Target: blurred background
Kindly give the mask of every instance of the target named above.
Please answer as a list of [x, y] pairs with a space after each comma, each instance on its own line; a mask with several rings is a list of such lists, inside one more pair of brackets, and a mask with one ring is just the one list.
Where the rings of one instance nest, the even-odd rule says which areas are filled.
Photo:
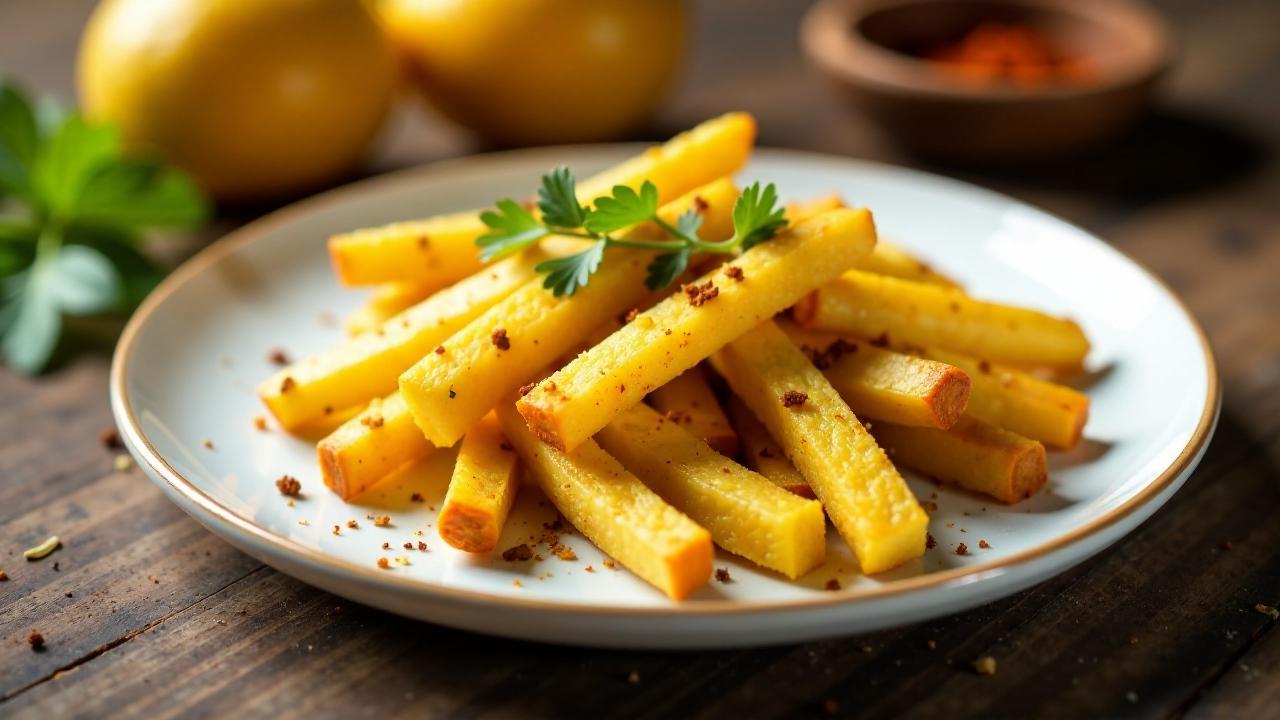
[[[1280, 592], [1280, 324], [1280, 165], [1280, 0], [1022, 0], [859, 1], [704, 0], [0, 0], [0, 79], [14, 84], [0, 96], [0, 308], [0, 479], [0, 536], [15, 537], [21, 519], [55, 517], [100, 529], [98, 555], [82, 569], [97, 586], [122, 588], [122, 602], [90, 622], [52, 602], [26, 605], [18, 582], [0, 583], [0, 635], [25, 637], [29, 618], [67, 617], [67, 636], [81, 635], [84, 656], [32, 655], [20, 638], [3, 646], [22, 662], [0, 663], [0, 702], [99, 654], [66, 684], [44, 686], [67, 714], [84, 700], [55, 694], [109, 662], [117, 645], [189, 618], [243, 574], [250, 580], [228, 592], [226, 616], [249, 639], [213, 659], [179, 648], [99, 702], [128, 696], [159, 712], [214, 714], [311, 695], [346, 711], [389, 712], [415, 693], [458, 713], [519, 716], [535, 703], [657, 716], [676, 707], [712, 715], [818, 713], [828, 695], [875, 716], [1182, 716], [1261, 717], [1277, 712], [1280, 658], [1273, 620], [1250, 609]], [[129, 502], [97, 507], [113, 467], [97, 436], [111, 424], [107, 401], [109, 352], [131, 307], [159, 277], [218, 236], [294, 200], [360, 178], [432, 161], [531, 144], [659, 140], [729, 110], [749, 110], [760, 122], [760, 144], [905, 165], [967, 180], [1035, 204], [1097, 234], [1162, 277], [1201, 320], [1215, 348], [1224, 385], [1222, 421], [1202, 466], [1175, 498], [1127, 541], [1074, 571], [1006, 601], [930, 624], [797, 648], [684, 655], [609, 653], [518, 644], [402, 622], [367, 608], [334, 606], [333, 599], [262, 567], [205, 532], [140, 477], [128, 479]], [[99, 281], [111, 273], [84, 252], [67, 260], [79, 305], [19, 336], [10, 311], [42, 233], [49, 228], [104, 252], [129, 284], [122, 293]], [[67, 157], [109, 158], [115, 173], [91, 207], [69, 205], [58, 183], [23, 176], [24, 148], [53, 147], [56, 127]], [[1001, 644], [1010, 649], [996, 679], [956, 671], [939, 658]], [[303, 673], [313, 645], [351, 649], [350, 660]], [[154, 692], [173, 662], [181, 696]], [[276, 611], [240, 618], [249, 595]], [[119, 149], [99, 123], [114, 123], [124, 142]], [[267, 635], [281, 642], [277, 655], [257, 643]], [[76, 177], [76, 162], [45, 174]], [[54, 108], [83, 113], [83, 128]], [[58, 351], [33, 354], [33, 338]], [[624, 680], [639, 668], [644, 685]]]

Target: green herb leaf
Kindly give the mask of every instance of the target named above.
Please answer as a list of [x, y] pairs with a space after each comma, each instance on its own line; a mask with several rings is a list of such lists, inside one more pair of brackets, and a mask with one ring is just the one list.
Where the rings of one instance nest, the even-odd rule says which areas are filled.
[[208, 206], [191, 180], [182, 174], [149, 160], [118, 160], [100, 166], [85, 177], [72, 211], [75, 221], [81, 223], [130, 228], [173, 227], [192, 227], [201, 223], [207, 215]]
[[691, 208], [678, 217], [676, 225], [676, 230], [683, 235], [693, 238], [697, 238], [697, 234], [703, 222], [703, 218], [696, 208]]
[[40, 203], [45, 211], [64, 220], [71, 215], [91, 174], [120, 155], [120, 143], [118, 133], [110, 125], [90, 125], [78, 115], [68, 115], [46, 141], [37, 156], [33, 174], [34, 186]]
[[39, 140], [35, 114], [25, 96], [14, 86], [6, 82], [0, 82], [0, 191], [18, 195], [29, 195], [31, 191], [31, 173], [35, 160]]
[[646, 180], [642, 185], [639, 193], [629, 187], [620, 185], [613, 188], [611, 196], [601, 197], [594, 201], [595, 208], [590, 211], [585, 220], [584, 227], [592, 233], [605, 234], [653, 219], [657, 211], [659, 198], [656, 186]]
[[569, 229], [581, 228], [588, 210], [578, 203], [574, 177], [567, 166], [559, 166], [542, 177], [542, 185], [538, 191], [539, 201], [538, 206], [542, 214], [543, 223], [548, 226]]
[[6, 279], [5, 285], [5, 303], [0, 308], [0, 327], [4, 333], [0, 341], [0, 351], [8, 366], [21, 373], [30, 375], [40, 371], [44, 367], [56, 346], [61, 327], [61, 315], [56, 304], [49, 295], [48, 280], [51, 268], [37, 266]]
[[556, 297], [573, 295], [579, 287], [587, 286], [591, 275], [599, 268], [608, 243], [608, 239], [601, 239], [592, 244], [588, 249], [576, 254], [545, 261], [535, 266], [535, 271], [548, 274], [543, 284], [545, 288], [550, 289]]
[[66, 242], [86, 245], [98, 251], [111, 262], [119, 276], [121, 287], [122, 307], [135, 307], [163, 278], [164, 273], [145, 255], [136, 248], [137, 236], [129, 231], [98, 226], [77, 226], [68, 230]]
[[114, 309], [119, 303], [121, 287], [119, 277], [114, 267], [106, 257], [92, 248], [81, 245], [69, 245], [63, 247], [51, 264], [51, 270], [47, 279], [49, 297], [63, 313], [73, 315], [86, 315]]
[[746, 189], [735, 203], [733, 214], [735, 237], [744, 251], [772, 237], [778, 230], [786, 225], [785, 209], [776, 207], [777, 197], [775, 186], [770, 182], [761, 192], [760, 183], [756, 182]]
[[659, 290], [669, 286], [684, 273], [688, 265], [692, 252], [691, 248], [684, 248], [679, 250], [658, 255], [653, 260], [647, 267], [646, 286], [652, 290]]
[[542, 225], [527, 211], [512, 199], [504, 199], [497, 202], [498, 211], [487, 211], [482, 213], [480, 217], [483, 223], [493, 231], [477, 237], [476, 243], [482, 248], [481, 259], [486, 262], [512, 254], [531, 245], [551, 232]]

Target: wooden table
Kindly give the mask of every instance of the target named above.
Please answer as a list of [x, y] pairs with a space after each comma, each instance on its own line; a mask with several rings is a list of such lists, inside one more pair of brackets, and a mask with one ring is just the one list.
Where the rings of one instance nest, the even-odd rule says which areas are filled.
[[[1255, 604], [1280, 605], [1280, 195], [1280, 43], [1280, 4], [1270, 0], [1165, 0], [1186, 51], [1160, 108], [1131, 136], [1107, 152], [1020, 174], [959, 175], [1060, 213], [1140, 259], [1180, 292], [1208, 329], [1221, 363], [1226, 397], [1216, 438], [1198, 472], [1166, 507], [1128, 538], [1071, 572], [1013, 597], [961, 615], [861, 637], [757, 650], [675, 654], [582, 650], [494, 639], [405, 620], [316, 591], [239, 553], [189, 520], [137, 471], [113, 472], [113, 453], [99, 446], [98, 433], [111, 424], [106, 399], [107, 354], [93, 343], [77, 345], [51, 374], [31, 381], [0, 370], [0, 567], [10, 574], [0, 592], [0, 716], [252, 714], [295, 717], [451, 714], [461, 716], [787, 716], [829, 713], [884, 717], [1183, 715], [1255, 718], [1280, 714], [1280, 633]], [[905, 163], [832, 94], [798, 53], [795, 26], [802, 3], [720, 0], [699, 5], [700, 31], [684, 86], [645, 135], [656, 138], [726, 109], [750, 109], [762, 122], [762, 143]], [[88, 0], [9, 0], [0, 6], [0, 68], [42, 93], [71, 97], [74, 43], [91, 4]], [[474, 151], [466, 136], [415, 110], [402, 113], [365, 172]], [[67, 538], [65, 547], [47, 561], [26, 564], [18, 553], [53, 532]], [[199, 240], [206, 241], [254, 214], [243, 211], [220, 218]], [[998, 659], [996, 676], [978, 676], [969, 664], [984, 654]], [[32, 627], [43, 631], [48, 648], [36, 654], [25, 641]]]

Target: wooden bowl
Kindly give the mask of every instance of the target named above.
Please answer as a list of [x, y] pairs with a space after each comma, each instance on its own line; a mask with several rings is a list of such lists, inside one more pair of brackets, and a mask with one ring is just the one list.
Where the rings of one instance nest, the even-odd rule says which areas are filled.
[[[1171, 43], [1166, 25], [1151, 8], [1134, 0], [822, 0], [806, 14], [801, 29], [802, 44], [811, 60], [846, 91], [851, 100], [904, 149], [934, 158], [967, 162], [1008, 162], [1069, 153], [1117, 134], [1149, 105], [1156, 85], [1171, 61]], [[937, 63], [921, 58], [919, 50], [957, 41], [976, 25], [993, 22], [1033, 27], [1059, 49], [1090, 64], [1093, 73], [1088, 83], [1027, 88], [1008, 84], [966, 84]]]

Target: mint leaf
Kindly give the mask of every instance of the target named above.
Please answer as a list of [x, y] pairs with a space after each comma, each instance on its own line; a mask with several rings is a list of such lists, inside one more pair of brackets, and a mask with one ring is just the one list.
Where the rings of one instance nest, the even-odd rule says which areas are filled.
[[49, 296], [48, 285], [49, 268], [37, 266], [9, 278], [5, 284], [6, 303], [0, 307], [0, 326], [4, 333], [0, 341], [0, 351], [8, 366], [21, 373], [30, 375], [40, 371], [46, 364], [56, 345], [61, 328], [61, 317], [56, 304]]
[[208, 207], [193, 182], [183, 174], [148, 160], [119, 160], [101, 165], [87, 174], [77, 196], [72, 213], [76, 222], [130, 228], [173, 227], [191, 227], [200, 224], [207, 215]]
[[594, 209], [589, 211], [583, 226], [592, 233], [605, 234], [640, 223], [651, 220], [656, 214], [659, 199], [657, 188], [650, 182], [646, 180], [642, 185], [639, 193], [627, 186], [615, 186], [612, 190], [612, 195], [599, 198], [594, 201]]
[[543, 284], [544, 288], [550, 289], [555, 297], [572, 296], [578, 288], [588, 285], [590, 276], [598, 269], [608, 243], [607, 239], [601, 239], [592, 244], [588, 249], [573, 255], [545, 261], [535, 266], [535, 271], [548, 274]]
[[35, 114], [25, 96], [14, 86], [6, 82], [0, 82], [0, 191], [18, 195], [29, 195], [31, 191], [31, 171], [35, 161], [39, 139]]
[[92, 248], [81, 245], [68, 245], [63, 248], [52, 261], [45, 281], [48, 285], [46, 291], [50, 300], [65, 314], [82, 315], [97, 313], [113, 309], [118, 305], [121, 292], [120, 279], [114, 267], [106, 257]]
[[560, 165], [542, 178], [542, 186], [538, 189], [539, 205], [543, 221], [548, 226], [570, 229], [582, 227], [587, 210], [578, 203], [574, 178], [568, 167]]
[[679, 250], [658, 255], [647, 267], [646, 286], [652, 290], [659, 290], [669, 286], [684, 273], [688, 265], [692, 252], [691, 248], [684, 248]]
[[480, 220], [493, 231], [477, 237], [476, 244], [482, 248], [481, 259], [486, 262], [517, 252], [549, 234], [549, 230], [544, 227], [526, 210], [510, 198], [497, 201], [497, 211], [486, 211], [481, 214]]
[[71, 214], [91, 174], [120, 155], [120, 140], [114, 128], [107, 125], [91, 125], [76, 114], [65, 118], [37, 154], [33, 176], [35, 189], [43, 209], [64, 219]]
[[775, 186], [771, 183], [761, 191], [760, 184], [756, 181], [739, 196], [733, 211], [733, 221], [735, 236], [744, 252], [755, 245], [772, 237], [778, 230], [786, 225], [785, 210], [777, 207], [777, 196]]

